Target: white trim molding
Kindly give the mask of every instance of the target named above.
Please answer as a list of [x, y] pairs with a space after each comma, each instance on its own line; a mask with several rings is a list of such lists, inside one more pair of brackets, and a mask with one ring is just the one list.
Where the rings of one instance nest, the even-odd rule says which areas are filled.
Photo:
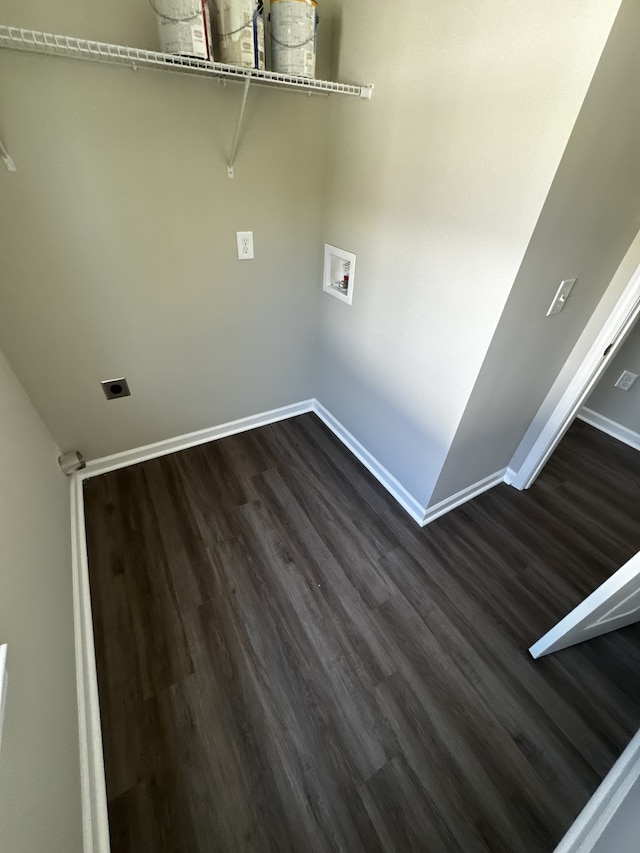
[[115, 470], [202, 444], [290, 418], [302, 414], [314, 411], [315, 400], [311, 399], [219, 425], [141, 446], [130, 450], [99, 458], [89, 462], [83, 470], [79, 473], [82, 480]]
[[445, 514], [478, 496], [484, 492], [505, 481], [505, 476], [508, 469], [502, 469], [461, 490], [457, 493], [429, 507], [425, 510], [421, 525], [425, 526]]
[[[80, 742], [80, 762], [83, 822], [83, 853], [110, 853], [109, 830], [90, 592], [83, 498], [83, 480], [94, 476], [309, 412], [314, 412], [323, 422], [362, 463], [417, 523], [423, 526], [513, 476], [514, 472], [504, 469], [486, 477], [452, 496], [428, 508], [423, 507], [379, 461], [315, 398], [267, 412], [91, 461], [85, 469], [71, 475], [71, 521], [75, 642]], [[613, 813], [640, 774], [640, 734], [639, 732], [557, 849], [555, 853], [576, 853], [592, 849], [580, 845], [599, 827], [600, 834]]]
[[508, 485], [513, 485], [515, 479], [517, 475], [516, 471], [510, 467], [507, 467], [505, 471], [504, 477], [503, 481]]
[[310, 412], [314, 412], [331, 431], [360, 461], [419, 525], [423, 526], [501, 482], [504, 476], [504, 470], [487, 477], [428, 509], [419, 503], [391, 473], [315, 398], [284, 407], [90, 461], [86, 468], [71, 475], [71, 513], [75, 641], [79, 721], [84, 853], [109, 853], [109, 837], [107, 804], [89, 581], [83, 498], [83, 480], [155, 458]]
[[553, 853], [588, 853], [593, 850], [606, 829], [616, 818], [616, 814], [629, 795], [640, 800], [640, 730], [630, 742]]
[[578, 413], [577, 417], [581, 420], [614, 438], [637, 450], [640, 450], [640, 434], [584, 406]]
[[79, 727], [80, 763], [83, 833], [83, 853], [110, 853], [107, 803], [94, 641], [90, 595], [82, 483], [82, 479], [77, 473], [71, 476], [71, 520], [74, 628]]
[[155, 458], [313, 411], [342, 442], [371, 472], [419, 524], [423, 521], [424, 509], [384, 467], [314, 398], [277, 409], [90, 461], [86, 468], [71, 475], [71, 523], [75, 645], [79, 723], [81, 786], [83, 825], [83, 853], [109, 853], [109, 828], [94, 641], [89, 581], [83, 496], [83, 480]]
[[385, 467], [317, 400], [313, 400], [313, 411], [323, 422], [373, 475], [418, 524], [423, 524], [425, 509]]
[[[540, 414], [546, 407], [544, 401], [523, 439], [523, 443], [533, 439], [531, 446], [522, 464], [508, 480], [509, 484], [519, 489], [528, 489], [534, 482], [600, 378], [614, 357], [640, 315], [640, 266], [632, 276], [611, 313], [596, 336], [587, 354], [579, 368], [565, 386], [558, 401], [545, 422], [541, 426], [538, 422]], [[547, 399], [554, 393], [552, 388]]]
[[488, 476], [430, 507], [424, 507], [318, 400], [314, 400], [313, 411], [340, 440], [362, 463], [416, 522], [423, 527], [448, 512], [504, 481], [506, 468]]
[[428, 509], [416, 499], [353, 435], [345, 426], [332, 415], [316, 398], [307, 400], [212, 427], [146, 445], [90, 461], [76, 476], [83, 480], [115, 470], [222, 438], [240, 433], [303, 414], [313, 412], [356, 457], [419, 525], [423, 526], [505, 480], [505, 469], [488, 476]]
[[79, 727], [81, 788], [83, 829], [83, 853], [109, 853], [110, 849], [106, 789], [91, 605], [83, 496], [83, 480], [181, 450], [311, 411], [315, 401], [309, 400], [217, 426], [129, 450], [91, 461], [86, 468], [71, 475], [71, 526], [75, 648]]

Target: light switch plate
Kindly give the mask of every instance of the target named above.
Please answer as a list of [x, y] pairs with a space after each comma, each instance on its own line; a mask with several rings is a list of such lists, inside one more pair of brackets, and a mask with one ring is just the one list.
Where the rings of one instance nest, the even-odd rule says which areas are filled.
[[549, 309], [546, 315], [547, 317], [561, 312], [563, 309], [572, 289], [576, 282], [575, 278], [571, 279], [563, 280], [560, 285], [556, 293]]

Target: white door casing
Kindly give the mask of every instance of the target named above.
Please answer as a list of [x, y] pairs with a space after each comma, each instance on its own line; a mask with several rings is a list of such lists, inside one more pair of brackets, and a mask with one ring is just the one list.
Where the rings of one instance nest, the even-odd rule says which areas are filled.
[[[640, 267], [638, 267], [617, 302], [612, 312], [597, 335], [586, 357], [578, 370], [567, 386], [549, 418], [540, 429], [524, 461], [516, 471], [509, 468], [504, 481], [521, 490], [531, 486], [552, 454], [591, 392], [618, 351], [640, 315]], [[529, 429], [535, 427], [535, 420]]]
[[635, 853], [638, 849], [637, 841], [639, 820], [640, 786], [640, 731], [633, 738], [553, 853], [623, 853]]
[[640, 551], [626, 563], [532, 646], [528, 649], [533, 658], [537, 658], [640, 621]]

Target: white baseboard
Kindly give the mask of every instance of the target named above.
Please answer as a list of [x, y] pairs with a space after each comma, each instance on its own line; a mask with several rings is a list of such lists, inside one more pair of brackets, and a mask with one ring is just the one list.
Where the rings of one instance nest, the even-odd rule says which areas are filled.
[[504, 476], [503, 480], [505, 484], [515, 487], [522, 491], [522, 486], [516, 484], [517, 472], [513, 469], [511, 467], [507, 467]]
[[[638, 800], [640, 793], [640, 730], [630, 742], [553, 853], [588, 853], [595, 847], [608, 825], [616, 819], [616, 813], [629, 795]], [[633, 849], [637, 849], [634, 842]]]
[[421, 525], [424, 526], [435, 520], [450, 511], [474, 498], [493, 487], [503, 482], [508, 469], [502, 469], [469, 486], [455, 494], [427, 508], [424, 513]]
[[362, 463], [417, 522], [421, 524], [425, 510], [390, 472], [374, 458], [355, 437], [315, 398], [223, 424], [146, 445], [90, 461], [77, 476], [82, 480], [175, 452], [310, 412], [314, 412], [325, 424]]
[[315, 400], [311, 399], [254, 415], [223, 424], [164, 440], [93, 460], [87, 463], [86, 468], [79, 472], [81, 478], [85, 479], [175, 452], [273, 423], [302, 414], [314, 411]]
[[429, 508], [425, 508], [316, 398], [304, 401], [223, 424], [142, 446], [90, 461], [77, 476], [82, 480], [155, 458], [310, 412], [314, 412], [339, 439], [362, 463], [417, 523], [423, 526], [505, 480], [506, 468], [489, 476]]
[[325, 424], [373, 475], [418, 524], [421, 524], [426, 510], [404, 487], [319, 401], [314, 400], [313, 411]]
[[[313, 411], [418, 523], [423, 526], [509, 478], [514, 473], [505, 468], [425, 510], [394, 476], [371, 455], [355, 437], [316, 400], [312, 399], [225, 424], [94, 460], [71, 477], [71, 530], [72, 536], [74, 620], [79, 722], [83, 833], [83, 853], [110, 853], [106, 792], [89, 581], [82, 485], [84, 479], [301, 414]], [[574, 853], [592, 848], [583, 846], [585, 839], [597, 839], [640, 774], [640, 731], [630, 744], [558, 848], [555, 853]]]
[[110, 848], [106, 789], [103, 754], [92, 617], [89, 582], [84, 510], [82, 487], [82, 479], [77, 473], [71, 476], [71, 514], [72, 570], [74, 614], [74, 633], [79, 730], [80, 768], [83, 835], [83, 853], [109, 853]]
[[584, 406], [577, 414], [577, 418], [613, 437], [637, 450], [640, 450], [640, 434]]
[[121, 468], [308, 412], [313, 410], [314, 401], [310, 400], [217, 426], [129, 450], [91, 461], [85, 468], [71, 476], [71, 524], [75, 646], [78, 704], [83, 835], [83, 853], [109, 853], [110, 847], [106, 790], [90, 593], [82, 484], [83, 480]]
[[498, 472], [467, 488], [427, 510], [407, 490], [318, 400], [312, 399], [249, 417], [90, 461], [85, 468], [71, 476], [71, 516], [73, 555], [73, 589], [78, 702], [79, 717], [84, 853], [109, 853], [109, 833], [93, 630], [89, 582], [82, 484], [85, 479], [302, 414], [313, 411], [336, 436], [362, 463], [416, 522], [423, 526], [502, 481], [505, 471]]

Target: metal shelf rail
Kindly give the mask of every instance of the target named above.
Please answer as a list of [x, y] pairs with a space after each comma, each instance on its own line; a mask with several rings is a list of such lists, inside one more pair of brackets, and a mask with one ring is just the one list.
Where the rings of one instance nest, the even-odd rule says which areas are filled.
[[146, 67], [225, 80], [232, 80], [264, 86], [271, 86], [318, 94], [341, 94], [367, 99], [371, 98], [373, 86], [348, 84], [313, 79], [262, 70], [242, 68], [204, 60], [72, 37], [47, 33], [4, 25], [0, 25], [0, 47], [30, 52], [132, 67], [136, 69]]

